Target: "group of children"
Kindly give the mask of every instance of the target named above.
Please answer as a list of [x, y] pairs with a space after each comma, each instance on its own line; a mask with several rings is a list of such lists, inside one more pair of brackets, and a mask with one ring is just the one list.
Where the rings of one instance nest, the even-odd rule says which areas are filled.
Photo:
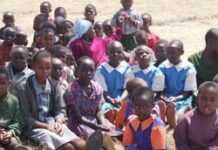
[[133, 7], [133, 0], [121, 0], [122, 8], [115, 14], [111, 20], [107, 19], [103, 22], [96, 21], [97, 10], [94, 5], [89, 4], [85, 7], [84, 19], [79, 19], [74, 23], [68, 20], [65, 8], [61, 7], [56, 8], [54, 12], [54, 18], [50, 16], [52, 9], [51, 3], [47, 1], [42, 2], [40, 6], [40, 14], [35, 17], [33, 23], [34, 35], [31, 47], [27, 47], [28, 42], [27, 35], [20, 28], [15, 25], [15, 19], [13, 13], [7, 12], [3, 14], [4, 27], [0, 29], [0, 36], [1, 40], [0, 47], [0, 149], [12, 150], [29, 149], [22, 145], [21, 141], [29, 140], [42, 149], [79, 150], [115, 150], [115, 143], [111, 137], [116, 137], [121, 140], [125, 150], [167, 150], [167, 131], [171, 129], [175, 130], [174, 138], [178, 150], [202, 150], [206, 149], [213, 150], [218, 149], [218, 89], [217, 76], [214, 77], [214, 81], [206, 81], [197, 88], [197, 71], [192, 63], [181, 58], [184, 53], [184, 47], [182, 41], [178, 40], [167, 41], [159, 38], [156, 34], [152, 33], [149, 27], [152, 23], [151, 15], [146, 13], [141, 16]]

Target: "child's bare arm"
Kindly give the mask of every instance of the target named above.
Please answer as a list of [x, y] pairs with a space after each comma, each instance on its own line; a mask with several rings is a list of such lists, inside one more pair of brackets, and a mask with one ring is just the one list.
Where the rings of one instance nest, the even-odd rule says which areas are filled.
[[186, 100], [188, 98], [193, 95], [193, 92], [191, 91], [186, 91], [188, 92], [183, 92], [182, 94], [177, 96], [169, 97], [167, 101], [170, 102], [174, 102]]
[[178, 150], [191, 150], [191, 148], [189, 144], [187, 136], [188, 136], [187, 133], [188, 135], [187, 131], [188, 133], [187, 128], [187, 124], [188, 126], [187, 120], [182, 120], [180, 124], [178, 124], [175, 130], [174, 135], [176, 146]]

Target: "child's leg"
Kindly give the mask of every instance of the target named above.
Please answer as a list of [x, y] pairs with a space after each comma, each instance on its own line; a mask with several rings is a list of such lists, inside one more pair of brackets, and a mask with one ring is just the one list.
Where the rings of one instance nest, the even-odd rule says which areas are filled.
[[176, 125], [176, 104], [172, 102], [170, 102], [167, 106], [166, 114], [167, 120], [170, 126], [171, 127], [175, 129]]
[[12, 137], [10, 143], [2, 146], [7, 150], [26, 150], [24, 149], [28, 150], [27, 149], [26, 147], [21, 145], [17, 140], [16, 138]]
[[76, 150], [74, 146], [70, 143], [67, 143], [58, 148], [58, 150]]
[[157, 104], [159, 107], [160, 114], [159, 112], [160, 117], [164, 123], [165, 121], [166, 113], [167, 107], [166, 103], [163, 101], [161, 100], [157, 102]]
[[71, 142], [72, 144], [76, 149], [77, 150], [84, 150], [86, 145], [86, 142], [84, 140], [80, 139], [76, 140], [75, 140]]

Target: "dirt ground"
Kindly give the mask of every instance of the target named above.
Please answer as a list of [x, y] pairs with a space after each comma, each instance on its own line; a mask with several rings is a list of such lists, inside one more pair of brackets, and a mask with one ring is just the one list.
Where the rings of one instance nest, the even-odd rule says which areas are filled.
[[[153, 17], [153, 25], [152, 30], [162, 38], [169, 40], [172, 39], [180, 39], [184, 42], [185, 48], [185, 57], [187, 57], [191, 54], [204, 48], [204, 36], [207, 30], [212, 27], [217, 27], [218, 23], [218, 10], [217, 12], [218, 0], [135, 0], [135, 6], [141, 13], [145, 12], [150, 13]], [[53, 9], [58, 6], [66, 7], [68, 14], [68, 19], [75, 20], [83, 16], [83, 11], [85, 4], [92, 3], [96, 5], [98, 12], [97, 20], [102, 20], [110, 18], [120, 7], [120, 3], [119, 0], [54, 0], [48, 0], [52, 2]], [[42, 0], [0, 0], [0, 14], [6, 11], [14, 11], [16, 18], [16, 24], [28, 33], [30, 41], [32, 38], [33, 31], [32, 28], [32, 21], [35, 15], [39, 13], [39, 6]], [[173, 141], [169, 140], [170, 145], [173, 145]], [[2, 26], [1, 22], [0, 26]]]

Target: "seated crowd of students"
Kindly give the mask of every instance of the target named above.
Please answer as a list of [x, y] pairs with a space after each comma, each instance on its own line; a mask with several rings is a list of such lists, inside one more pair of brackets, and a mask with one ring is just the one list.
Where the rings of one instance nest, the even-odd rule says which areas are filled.
[[[50, 16], [52, 9], [51, 3], [47, 1], [42, 2], [40, 6], [40, 13], [34, 19], [33, 23], [34, 35], [32, 44], [28, 48], [28, 35], [15, 24], [15, 18], [13, 12], [6, 12], [2, 15], [5, 26], [0, 29], [0, 150], [24, 150], [29, 148], [21, 143], [29, 140], [40, 149], [81, 150], [122, 150], [167, 150], [167, 134], [168, 130], [173, 130], [177, 150], [218, 150], [218, 37], [218, 28], [210, 28], [205, 36], [206, 46], [204, 50], [191, 56], [188, 60], [181, 59], [185, 49], [182, 41], [177, 39], [169, 41], [162, 39], [150, 30], [152, 23], [152, 17], [149, 13], [140, 14], [133, 7], [133, 0], [121, 0], [122, 8], [114, 14], [113, 18], [102, 21], [96, 21], [97, 11], [95, 5], [89, 4], [85, 7], [83, 19], [79, 19], [74, 22], [67, 20], [67, 11], [62, 7], [55, 8], [54, 17]], [[114, 138], [121, 143], [123, 148], [116, 148]]]

